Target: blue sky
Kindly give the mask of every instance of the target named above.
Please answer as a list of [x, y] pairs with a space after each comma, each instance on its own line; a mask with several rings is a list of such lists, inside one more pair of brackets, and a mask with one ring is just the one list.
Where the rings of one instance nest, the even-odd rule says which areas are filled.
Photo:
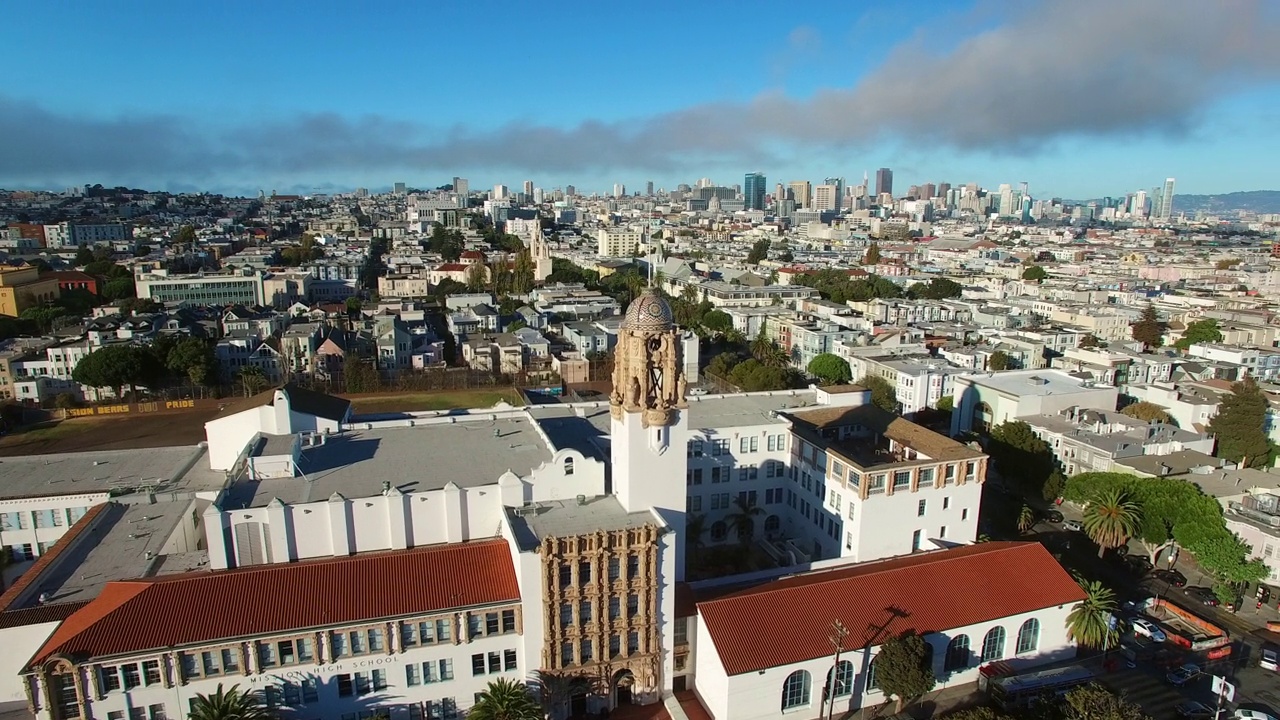
[[546, 188], [574, 184], [587, 192], [652, 181], [667, 188], [705, 176], [729, 185], [758, 169], [770, 182], [843, 175], [852, 183], [881, 166], [894, 167], [896, 188], [923, 182], [1030, 183], [1033, 194], [1085, 198], [1149, 188], [1174, 175], [1181, 193], [1280, 188], [1280, 135], [1280, 53], [1269, 39], [1280, 29], [1280, 10], [1265, 0], [1222, 0], [1221, 12], [1207, 15], [1198, 0], [1029, 0], [1018, 3], [915, 2], [908, 11], [896, 4], [832, 3], [799, 14], [776, 2], [486, 4], [478, 12], [472, 3], [162, 2], [125, 1], [113, 3], [24, 3], [7, 8], [9, 58], [0, 99], [0, 187], [60, 187], [80, 183], [223, 191], [383, 188], [398, 180], [425, 188], [465, 175], [474, 188], [532, 180]]

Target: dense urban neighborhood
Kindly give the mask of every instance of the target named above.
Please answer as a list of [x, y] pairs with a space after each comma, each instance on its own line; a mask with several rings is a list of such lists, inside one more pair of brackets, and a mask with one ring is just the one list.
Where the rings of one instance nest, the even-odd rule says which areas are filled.
[[102, 187], [0, 192], [0, 400], [0, 558], [0, 714], [44, 720], [572, 718], [731, 719], [939, 714], [961, 720], [1270, 717], [1280, 699], [1280, 474], [1275, 471], [1280, 439], [1280, 214], [1180, 212], [1173, 184], [1083, 203], [1034, 197], [1024, 186], [927, 185], [896, 191], [887, 167], [873, 178], [767, 185], [765, 176], [582, 196], [571, 186], [474, 189], [460, 176], [434, 188], [241, 198]]

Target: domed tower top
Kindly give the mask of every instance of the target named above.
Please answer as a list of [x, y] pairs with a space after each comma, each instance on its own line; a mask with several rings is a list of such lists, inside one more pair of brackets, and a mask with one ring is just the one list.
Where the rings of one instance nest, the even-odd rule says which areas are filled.
[[666, 426], [674, 422], [677, 409], [685, 407], [686, 381], [684, 375], [681, 342], [673, 321], [672, 309], [656, 289], [648, 289], [635, 298], [629, 306], [620, 325], [614, 356], [613, 389], [611, 395], [611, 413], [616, 420], [629, 413], [641, 414], [643, 427]]
[[646, 290], [632, 302], [625, 313], [621, 328], [641, 332], [663, 332], [670, 331], [674, 325], [672, 312], [669, 305], [656, 290], [651, 288]]

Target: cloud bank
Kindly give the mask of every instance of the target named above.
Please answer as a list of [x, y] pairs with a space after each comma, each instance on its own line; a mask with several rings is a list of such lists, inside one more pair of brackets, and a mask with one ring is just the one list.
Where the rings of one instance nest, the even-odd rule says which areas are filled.
[[801, 100], [772, 92], [745, 103], [711, 103], [624, 122], [585, 121], [566, 129], [517, 121], [490, 131], [429, 127], [419, 123], [376, 116], [346, 118], [329, 112], [253, 124], [218, 125], [213, 119], [159, 115], [103, 119], [56, 114], [30, 103], [0, 96], [0, 185], [75, 177], [179, 179], [191, 182], [231, 176], [295, 176], [399, 170], [518, 169], [546, 173], [633, 170], [672, 172], [710, 161], [765, 166], [778, 146], [840, 149], [896, 138], [928, 146], [1025, 154], [1062, 138], [1179, 135], [1193, 130], [1222, 97], [1280, 81], [1280, 12], [1266, 0], [1047, 0], [1021, 5], [1002, 24], [939, 49], [920, 37], [898, 45], [877, 68], [849, 87], [828, 89]]

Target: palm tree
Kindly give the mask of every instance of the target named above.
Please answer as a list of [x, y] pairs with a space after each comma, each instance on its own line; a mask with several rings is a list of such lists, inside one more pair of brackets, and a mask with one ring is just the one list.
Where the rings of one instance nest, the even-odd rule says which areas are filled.
[[1080, 584], [1087, 597], [1076, 604], [1067, 616], [1066, 625], [1069, 638], [1081, 645], [1089, 648], [1104, 649], [1110, 646], [1117, 636], [1116, 632], [1111, 626], [1111, 616], [1116, 607], [1114, 592], [1097, 580]]
[[241, 368], [239, 372], [239, 376], [245, 392], [246, 397], [252, 396], [260, 391], [266, 386], [267, 382], [265, 375], [260, 367], [251, 365], [246, 365]]
[[537, 691], [543, 713], [548, 718], [558, 715], [559, 711], [570, 702], [573, 697], [593, 692], [596, 686], [593, 679], [584, 675], [573, 673], [546, 671], [534, 671], [533, 684]]
[[1017, 521], [1017, 529], [1022, 533], [1026, 533], [1035, 525], [1036, 519], [1035, 511], [1029, 506], [1025, 504], [1021, 507]]
[[192, 699], [188, 716], [189, 720], [274, 720], [275, 716], [271, 711], [260, 703], [257, 697], [250, 693], [243, 693], [238, 690], [238, 685], [234, 685], [224, 692], [223, 685], [219, 682], [216, 692], [210, 695], [198, 694]]
[[1140, 509], [1137, 504], [1129, 500], [1128, 496], [1118, 489], [1109, 489], [1101, 491], [1085, 510], [1082, 523], [1086, 533], [1099, 547], [1099, 557], [1103, 556], [1106, 550], [1123, 546], [1137, 531], [1140, 520]]
[[740, 497], [734, 499], [734, 509], [726, 518], [730, 530], [736, 531], [744, 545], [750, 542], [754, 534], [755, 526], [755, 518], [765, 513], [764, 509], [758, 506], [753, 502], [747, 501]]
[[543, 720], [543, 715], [539, 705], [535, 701], [528, 686], [521, 682], [505, 678], [499, 678], [490, 682], [485, 690], [479, 693], [475, 703], [467, 714], [467, 720]]

